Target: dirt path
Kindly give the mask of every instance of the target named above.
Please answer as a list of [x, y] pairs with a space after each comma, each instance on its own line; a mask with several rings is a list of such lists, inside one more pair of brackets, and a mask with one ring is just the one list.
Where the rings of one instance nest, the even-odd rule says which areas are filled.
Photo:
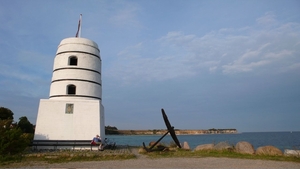
[[134, 148], [130, 150], [132, 151], [131, 152], [138, 158], [136, 159], [144, 159], [149, 158], [147, 156], [139, 153], [138, 150], [139, 152], [138, 148]]
[[21, 166], [17, 168], [113, 168], [117, 168], [115, 169], [122, 168], [197, 168], [202, 169], [206, 168], [225, 169], [244, 169], [242, 168], [253, 169], [267, 168], [274, 169], [300, 169], [300, 163], [286, 162], [269, 161], [261, 160], [250, 160], [240, 159], [218, 158], [166, 158], [155, 159], [145, 158], [142, 157], [137, 159], [110, 161], [104, 161], [82, 162], [76, 162], [53, 164], [47, 164], [43, 163], [39, 164], [32, 164], [28, 166]]
[[124, 160], [99, 161], [79, 162], [60, 163], [50, 164], [44, 162], [32, 163], [27, 163], [22, 165], [16, 166], [10, 166], [16, 168], [112, 168], [110, 169], [117, 168], [200, 168], [198, 169], [204, 168], [229, 169], [229, 168], [233, 169], [238, 168], [257, 169], [261, 168], [284, 169], [288, 168], [291, 169], [300, 169], [300, 163], [290, 162], [280, 162], [276, 161], [256, 160], [240, 159], [222, 158], [216, 158], [212, 157], [202, 158], [161, 158], [155, 159], [149, 158], [145, 155], [139, 154], [137, 149], [131, 149], [131, 153], [135, 154], [137, 158], [136, 159]]

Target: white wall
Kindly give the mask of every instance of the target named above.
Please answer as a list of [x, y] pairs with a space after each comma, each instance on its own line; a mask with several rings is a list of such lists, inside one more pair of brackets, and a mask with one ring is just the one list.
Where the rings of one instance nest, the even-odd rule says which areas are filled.
[[[90, 140], [97, 134], [101, 135], [102, 139], [105, 137], [104, 124], [104, 117], [100, 120], [100, 114], [104, 115], [104, 112], [101, 112], [102, 106], [100, 100], [74, 100], [70, 101], [60, 100], [53, 100], [41, 99], [40, 102], [38, 115], [36, 125], [34, 140]], [[65, 111], [67, 102], [68, 103], [74, 104], [73, 114], [66, 114]]]

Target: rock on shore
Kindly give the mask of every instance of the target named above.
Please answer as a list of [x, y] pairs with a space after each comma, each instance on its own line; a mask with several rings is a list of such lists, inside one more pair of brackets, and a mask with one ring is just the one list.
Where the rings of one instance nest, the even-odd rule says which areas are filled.
[[283, 155], [282, 151], [279, 149], [273, 146], [264, 146], [257, 148], [256, 153], [256, 154], [261, 155]]
[[299, 156], [300, 152], [300, 151], [291, 150], [287, 151], [285, 151], [285, 154], [279, 149], [273, 146], [267, 145], [269, 146], [266, 146], [258, 147], [255, 152], [253, 145], [248, 142], [244, 141], [240, 141], [242, 142], [238, 142], [235, 147], [226, 142], [221, 142], [215, 145], [213, 144], [208, 144], [198, 145], [194, 150], [194, 151], [209, 150], [232, 150], [238, 153], [248, 154], [267, 155], [275, 156], [288, 155], [294, 155]]
[[228, 143], [229, 142], [221, 142], [217, 144], [214, 146], [215, 151], [216, 150], [233, 150], [233, 146]]
[[241, 141], [237, 143], [235, 147], [235, 151], [239, 153], [246, 154], [254, 154], [255, 152], [253, 145], [248, 142], [244, 141]]
[[212, 150], [214, 148], [214, 144], [202, 144], [204, 145], [199, 145], [193, 150], [195, 151], [208, 150]]

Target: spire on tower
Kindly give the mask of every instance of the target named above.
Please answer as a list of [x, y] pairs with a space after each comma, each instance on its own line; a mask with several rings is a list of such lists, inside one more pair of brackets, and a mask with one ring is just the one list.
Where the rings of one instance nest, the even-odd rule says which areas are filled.
[[78, 29], [75, 37], [81, 37], [81, 26], [82, 18], [82, 14], [80, 14], [79, 22], [78, 25]]

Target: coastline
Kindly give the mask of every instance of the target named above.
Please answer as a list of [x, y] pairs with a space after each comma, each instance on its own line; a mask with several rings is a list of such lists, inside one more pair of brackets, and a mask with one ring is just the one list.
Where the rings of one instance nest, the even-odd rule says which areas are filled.
[[[108, 135], [162, 135], [166, 133], [167, 131], [166, 129], [162, 129], [144, 130], [124, 130], [112, 129], [106, 128], [105, 133]], [[184, 129], [175, 129], [175, 134], [178, 135], [192, 135], [211, 134], [236, 134], [239, 132], [235, 129], [214, 129], [215, 128], [206, 130], [200, 129], [196, 130]]]
[[[278, 148], [283, 151], [286, 149], [300, 149], [299, 141], [300, 137], [300, 132], [292, 132], [294, 133], [286, 132], [237, 132], [239, 133], [225, 134], [187, 134], [177, 135], [178, 139], [182, 143], [186, 141], [189, 145], [191, 149], [193, 149], [202, 144], [218, 143], [224, 141], [234, 145], [240, 141], [246, 141], [252, 144], [256, 148], [263, 146], [270, 145], [274, 146]], [[152, 141], [158, 140], [163, 134], [159, 135], [158, 134], [154, 135], [107, 135], [106, 137], [111, 140], [117, 143], [117, 144], [135, 146], [142, 146], [143, 141], [147, 144]], [[168, 144], [172, 142], [172, 139], [168, 134], [161, 142], [165, 144]]]

